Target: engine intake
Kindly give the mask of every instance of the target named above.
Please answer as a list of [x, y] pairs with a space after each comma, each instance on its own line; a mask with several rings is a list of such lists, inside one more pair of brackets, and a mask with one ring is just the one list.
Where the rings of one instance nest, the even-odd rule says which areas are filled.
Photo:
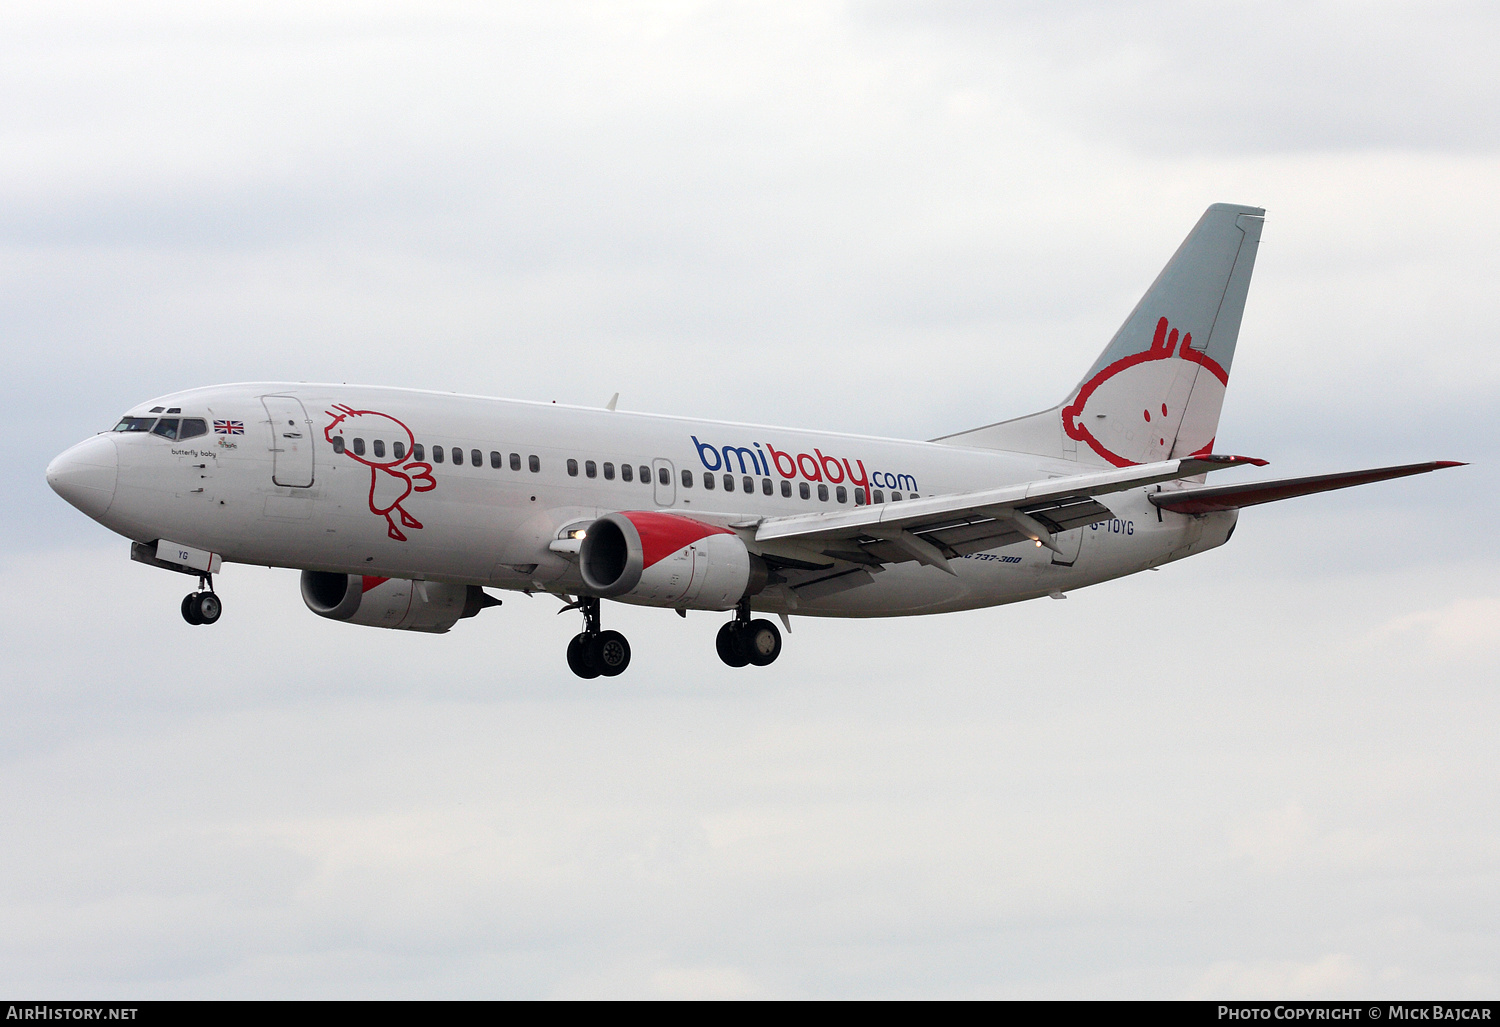
[[769, 575], [765, 563], [749, 552], [742, 540], [732, 531], [679, 515], [634, 511], [609, 514], [589, 524], [579, 551], [579, 569], [585, 583], [594, 594], [646, 605], [715, 610], [732, 609], [744, 597], [761, 591]]
[[458, 620], [475, 616], [483, 609], [501, 603], [477, 586], [304, 570], [301, 576], [301, 593], [307, 607], [319, 616], [361, 625], [439, 633], [447, 632]]

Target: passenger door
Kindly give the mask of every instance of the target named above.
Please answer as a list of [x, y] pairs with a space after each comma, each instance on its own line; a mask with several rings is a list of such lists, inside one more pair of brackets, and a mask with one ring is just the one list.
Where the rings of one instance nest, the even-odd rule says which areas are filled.
[[269, 417], [271, 450], [273, 457], [273, 483], [283, 486], [304, 488], [313, 485], [314, 475], [312, 425], [300, 400], [290, 396], [263, 396], [262, 401]]

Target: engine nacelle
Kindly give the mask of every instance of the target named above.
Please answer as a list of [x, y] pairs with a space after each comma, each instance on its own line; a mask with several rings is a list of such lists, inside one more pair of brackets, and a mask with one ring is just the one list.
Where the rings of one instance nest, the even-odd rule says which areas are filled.
[[730, 610], [745, 596], [757, 593], [765, 586], [768, 572], [763, 561], [749, 553], [743, 541], [732, 531], [676, 514], [634, 511], [609, 514], [588, 525], [579, 552], [579, 568], [585, 583], [594, 594], [647, 605], [714, 610]]
[[472, 617], [485, 607], [498, 605], [499, 601], [488, 595], [478, 586], [430, 582], [303, 570], [301, 577], [301, 593], [307, 607], [320, 616], [361, 625], [439, 633], [446, 632], [460, 619]]

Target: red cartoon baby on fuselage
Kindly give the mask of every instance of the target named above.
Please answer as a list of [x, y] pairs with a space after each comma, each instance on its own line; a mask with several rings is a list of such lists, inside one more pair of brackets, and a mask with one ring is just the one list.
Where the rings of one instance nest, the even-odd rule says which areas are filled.
[[371, 512], [387, 519], [389, 537], [400, 542], [408, 539], [396, 522], [408, 528], [420, 529], [424, 526], [408, 513], [401, 503], [413, 492], [428, 492], [436, 487], [431, 465], [424, 462], [407, 460], [414, 446], [413, 434], [401, 421], [387, 414], [368, 410], [356, 410], [344, 405], [337, 405], [325, 412], [334, 419], [325, 427], [325, 439], [340, 453], [371, 468], [369, 503]]

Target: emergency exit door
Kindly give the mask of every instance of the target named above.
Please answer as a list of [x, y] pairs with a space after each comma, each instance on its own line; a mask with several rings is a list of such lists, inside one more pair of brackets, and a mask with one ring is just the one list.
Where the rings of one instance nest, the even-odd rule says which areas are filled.
[[664, 458], [655, 458], [652, 465], [655, 503], [659, 507], [671, 507], [675, 502], [676, 483], [674, 477], [675, 470], [671, 462]]

